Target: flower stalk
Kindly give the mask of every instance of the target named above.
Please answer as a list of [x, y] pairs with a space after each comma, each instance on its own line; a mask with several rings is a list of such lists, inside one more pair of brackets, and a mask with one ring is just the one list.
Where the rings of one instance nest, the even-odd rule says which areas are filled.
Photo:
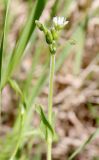
[[[48, 119], [50, 123], [51, 125], [52, 123], [52, 112], [53, 98], [53, 82], [54, 78], [55, 64], [55, 54], [51, 54], [50, 59], [50, 70], [49, 83], [49, 87], [48, 102]], [[52, 134], [51, 136], [50, 131], [48, 135], [47, 146], [47, 160], [51, 160], [51, 155], [52, 141]]]
[[48, 118], [50, 123], [52, 123], [52, 119], [51, 121], [52, 115], [52, 106], [53, 92], [53, 81], [54, 77], [55, 63], [55, 54], [51, 54], [50, 59], [50, 70], [49, 83], [49, 89], [48, 102]]
[[[49, 29], [43, 24], [37, 20], [35, 22], [37, 26], [44, 34], [46, 41], [46, 42], [48, 45], [50, 53], [50, 65], [49, 82], [49, 86], [48, 103], [48, 122], [49, 122], [51, 126], [53, 126], [52, 123], [52, 116], [53, 100], [53, 86], [54, 76], [55, 66], [55, 62], [56, 46], [56, 42], [58, 38], [59, 34], [59, 30], [60, 32], [68, 22], [69, 21], [66, 21], [64, 17], [54, 17], [53, 20], [53, 24], [51, 28]], [[53, 136], [49, 129], [47, 129], [47, 135], [48, 133], [47, 138], [47, 160], [52, 160], [52, 154], [51, 156], [52, 150], [52, 148]]]

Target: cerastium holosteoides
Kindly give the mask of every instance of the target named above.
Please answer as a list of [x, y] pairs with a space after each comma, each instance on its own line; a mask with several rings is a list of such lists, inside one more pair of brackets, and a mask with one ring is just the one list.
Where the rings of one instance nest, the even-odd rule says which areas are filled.
[[50, 53], [50, 64], [49, 81], [49, 86], [48, 103], [48, 118], [46, 118], [45, 114], [41, 106], [42, 105], [39, 105], [40, 109], [40, 113], [42, 122], [45, 124], [46, 128], [46, 133], [44, 134], [46, 134], [45, 138], [46, 136], [47, 148], [47, 160], [51, 160], [52, 158], [51, 159], [52, 155], [51, 157], [52, 144], [54, 131], [52, 121], [52, 115], [53, 111], [52, 113], [53, 99], [52, 101], [53, 97], [53, 81], [54, 77], [55, 63], [55, 59], [56, 49], [57, 45], [56, 42], [59, 36], [59, 33], [64, 27], [68, 22], [64, 17], [54, 17], [53, 19], [53, 23], [51, 27], [50, 28], [50, 29], [45, 26], [44, 24], [37, 20], [35, 22], [37, 26], [40, 30], [41, 31], [43, 32], [46, 40], [46, 42], [48, 45]]

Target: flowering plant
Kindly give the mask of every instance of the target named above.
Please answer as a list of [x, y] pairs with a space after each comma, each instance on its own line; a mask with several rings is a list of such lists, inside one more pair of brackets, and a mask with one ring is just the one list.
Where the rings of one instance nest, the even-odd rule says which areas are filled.
[[44, 109], [40, 108], [41, 118], [43, 122], [47, 127], [47, 156], [47, 160], [51, 160], [52, 159], [51, 156], [52, 143], [53, 139], [53, 135], [54, 131], [52, 125], [53, 127], [52, 122], [52, 108], [53, 102], [52, 104], [53, 94], [53, 82], [54, 78], [55, 62], [56, 45], [56, 40], [58, 39], [59, 31], [63, 29], [64, 27], [68, 22], [64, 17], [54, 17], [53, 19], [53, 23], [50, 29], [49, 29], [43, 24], [37, 20], [35, 22], [38, 28], [44, 33], [46, 41], [49, 47], [50, 53], [50, 69], [49, 82], [49, 86], [48, 103], [48, 120], [46, 117], [44, 113], [43, 114], [43, 110]]

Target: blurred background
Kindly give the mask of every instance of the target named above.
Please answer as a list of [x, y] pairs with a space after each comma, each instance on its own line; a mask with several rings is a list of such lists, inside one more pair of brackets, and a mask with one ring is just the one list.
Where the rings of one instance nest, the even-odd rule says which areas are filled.
[[[91, 139], [91, 136], [98, 130], [99, 132], [99, 0], [52, 0], [44, 1], [37, 3], [40, 5], [37, 9], [36, 13], [39, 14], [40, 8], [43, 4], [42, 15], [40, 12], [40, 21], [46, 24], [46, 26], [50, 27], [52, 23], [52, 18], [55, 16], [64, 16], [70, 22], [60, 34], [61, 35], [57, 45], [56, 64], [56, 70], [54, 80], [54, 86], [53, 109], [55, 113], [55, 128], [57, 136], [53, 143], [52, 158], [54, 160], [66, 160], [89, 138], [87, 145], [85, 145], [73, 159], [76, 160], [99, 160], [99, 133]], [[28, 33], [28, 29], [24, 33], [23, 39], [21, 44], [20, 38], [23, 32], [24, 28], [28, 28], [30, 24], [27, 20], [31, 19], [31, 31], [34, 26], [32, 28], [32, 16], [31, 12], [34, 12], [37, 0], [10, 0], [7, 22], [3, 59], [3, 71], [1, 77], [5, 77], [6, 81], [2, 86], [1, 116], [0, 137], [0, 160], [8, 160], [12, 154], [19, 138], [20, 118], [20, 107], [23, 103], [18, 91], [17, 87], [13, 87], [13, 84], [8, 81], [9, 77], [17, 83], [28, 102], [28, 106], [27, 116], [24, 122], [23, 133], [28, 133], [25, 131], [32, 131], [38, 128], [40, 122], [40, 118], [34, 110], [34, 103], [39, 103], [43, 105], [45, 112], [47, 112], [48, 94], [49, 59], [49, 50], [42, 33], [36, 27], [32, 35], [32, 30], [31, 32], [31, 37], [28, 37], [24, 47], [24, 42]], [[20, 139], [20, 143], [14, 160], [46, 160], [46, 145], [41, 135], [39, 136], [36, 132], [32, 135], [27, 134]], [[6, 2], [2, 0], [0, 0], [0, 43], [2, 39], [3, 28], [5, 14]], [[10, 67], [8, 74], [6, 72], [9, 65]], [[17, 56], [12, 56], [13, 52]], [[13, 60], [11, 62], [11, 55]], [[19, 44], [21, 49], [19, 49]], [[34, 16], [34, 20], [36, 16]]]

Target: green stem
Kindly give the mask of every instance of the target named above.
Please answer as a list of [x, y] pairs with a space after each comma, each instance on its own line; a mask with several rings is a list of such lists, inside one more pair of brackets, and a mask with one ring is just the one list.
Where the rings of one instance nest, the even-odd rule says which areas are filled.
[[[53, 102], [52, 104], [53, 94], [53, 81], [54, 77], [55, 63], [55, 54], [51, 54], [50, 63], [50, 71], [49, 84], [49, 88], [48, 103], [48, 119], [50, 123], [51, 125], [52, 123], [52, 106]], [[51, 160], [51, 156], [52, 144], [52, 138], [50, 132], [48, 132], [47, 148], [47, 160]]]

